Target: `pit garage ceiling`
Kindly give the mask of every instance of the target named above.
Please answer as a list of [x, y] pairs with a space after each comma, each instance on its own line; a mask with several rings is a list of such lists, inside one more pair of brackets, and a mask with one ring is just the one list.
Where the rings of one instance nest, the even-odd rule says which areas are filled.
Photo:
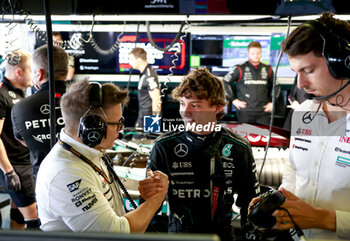
[[[177, 14], [239, 14], [243, 15], [250, 14], [273, 15], [302, 15], [317, 14], [326, 11], [331, 11], [338, 14], [350, 14], [350, 5], [344, 0], [266, 0], [205, 0], [201, 1], [191, 0], [139, 0], [135, 1], [117, 0], [50, 0], [50, 9], [52, 14], [61, 15], [84, 14]], [[43, 0], [0, 0], [0, 4], [2, 5], [2, 9], [10, 13], [9, 5], [16, 9], [21, 9], [33, 15], [44, 14]]]

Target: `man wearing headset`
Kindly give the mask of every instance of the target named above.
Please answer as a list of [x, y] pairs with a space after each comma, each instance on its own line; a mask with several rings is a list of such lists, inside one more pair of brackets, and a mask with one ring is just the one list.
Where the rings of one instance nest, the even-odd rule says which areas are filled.
[[[29, 148], [31, 161], [35, 178], [36, 177], [40, 164], [50, 150], [50, 125], [49, 86], [48, 71], [47, 48], [47, 44], [36, 49], [32, 56], [32, 63], [31, 65], [34, 85], [38, 92], [24, 99], [14, 106], [12, 110], [12, 118], [14, 134], [18, 140]], [[59, 100], [64, 93], [66, 88], [66, 84], [65, 80], [68, 72], [68, 56], [62, 47], [53, 46], [54, 73], [55, 85], [56, 111], [56, 131], [58, 134], [63, 127], [64, 123], [59, 105]]]
[[223, 83], [205, 68], [199, 68], [191, 71], [173, 92], [173, 97], [181, 103], [179, 111], [185, 126], [182, 131], [173, 131], [166, 134], [157, 139], [151, 153], [148, 168], [165, 172], [169, 177], [170, 184], [168, 195], [168, 200], [170, 209], [168, 229], [169, 233], [214, 233], [219, 235], [222, 241], [233, 240], [233, 229], [231, 224], [232, 216], [232, 206], [235, 202], [233, 194], [238, 194], [236, 203], [240, 208], [242, 225], [246, 220], [247, 209], [250, 199], [258, 195], [259, 187], [256, 176], [256, 168], [249, 143], [244, 139], [217, 124], [217, 120], [224, 115], [223, 111], [226, 101]]
[[[293, 221], [302, 229], [307, 237], [326, 239], [350, 239], [350, 155], [349, 136], [350, 86], [348, 86], [350, 78], [349, 64], [350, 52], [349, 44], [350, 34], [350, 26], [348, 22], [333, 18], [333, 14], [325, 13], [316, 20], [307, 22], [297, 27], [282, 43], [282, 51], [287, 53], [291, 68], [298, 74], [298, 87], [313, 95], [312, 100], [304, 101], [293, 113], [290, 149], [290, 160], [284, 171], [284, 176], [280, 190], [286, 196], [286, 200], [281, 207], [287, 210], [279, 210], [274, 213], [277, 218], [277, 225], [282, 229], [290, 229], [294, 227]], [[288, 216], [288, 211], [292, 218]]]
[[128, 101], [128, 94], [126, 90], [120, 90], [116, 85], [109, 83], [101, 86], [97, 83], [89, 84], [88, 80], [82, 80], [74, 83], [68, 87], [60, 102], [62, 114], [66, 125], [61, 131], [59, 140], [43, 161], [38, 172], [36, 192], [39, 216], [42, 224], [40, 228], [44, 231], [65, 230], [79, 231], [112, 232], [128, 233], [133, 232], [144, 232], [155, 213], [163, 201], [168, 189], [168, 179], [166, 175], [158, 171], [148, 172], [149, 177], [140, 182], [139, 190], [141, 194], [147, 201], [131, 212], [125, 213], [120, 189], [108, 169], [113, 168], [105, 154], [106, 150], [112, 148], [114, 141], [119, 137], [119, 131], [123, 128], [122, 105]]
[[[24, 229], [26, 223], [26, 228], [37, 228], [38, 224], [38, 219], [34, 189], [34, 179], [28, 149], [19, 143], [14, 136], [11, 119], [11, 110], [25, 95], [25, 88], [32, 86], [30, 62], [31, 57], [29, 53], [19, 50], [7, 56], [6, 62], [6, 73], [0, 85], [0, 166], [2, 170], [0, 173], [0, 178], [5, 187], [5, 191], [9, 193], [11, 206], [10, 215], [10, 228]], [[18, 209], [15, 208], [17, 205]]]

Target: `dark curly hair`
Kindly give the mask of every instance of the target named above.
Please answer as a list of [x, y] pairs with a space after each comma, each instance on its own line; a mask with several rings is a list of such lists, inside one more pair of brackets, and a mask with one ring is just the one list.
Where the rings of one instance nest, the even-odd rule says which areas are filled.
[[[172, 95], [174, 99], [178, 99], [182, 97], [188, 98], [195, 97], [199, 99], [206, 99], [211, 105], [224, 106], [227, 104], [226, 99], [223, 83], [222, 81], [212, 74], [210, 72], [207, 68], [195, 68], [186, 76], [184, 78], [180, 84], [173, 90]], [[221, 119], [224, 115], [224, 111], [217, 114], [217, 119]]]

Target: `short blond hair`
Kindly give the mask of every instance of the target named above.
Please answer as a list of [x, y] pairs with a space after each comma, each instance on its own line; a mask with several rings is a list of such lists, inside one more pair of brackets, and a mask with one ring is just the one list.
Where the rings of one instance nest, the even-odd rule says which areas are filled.
[[[65, 94], [61, 97], [60, 104], [63, 118], [65, 122], [65, 128], [69, 133], [73, 133], [77, 132], [80, 120], [80, 119], [87, 111], [90, 107], [89, 98], [89, 92], [91, 87], [88, 79], [83, 79], [75, 82], [68, 87]], [[102, 85], [103, 100], [102, 105], [102, 109], [107, 109], [112, 106], [118, 104], [126, 104], [129, 99], [127, 90], [121, 89], [117, 86], [111, 83], [107, 83]], [[99, 108], [95, 107], [92, 107], [92, 112], [95, 114], [101, 116], [104, 120], [104, 117]]]

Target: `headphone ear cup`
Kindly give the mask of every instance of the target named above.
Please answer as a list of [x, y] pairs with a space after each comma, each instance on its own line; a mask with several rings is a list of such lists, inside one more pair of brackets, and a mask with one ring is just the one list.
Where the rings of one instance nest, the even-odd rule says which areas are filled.
[[349, 79], [350, 77], [350, 48], [347, 41], [339, 37], [339, 38], [335, 36], [332, 38], [330, 38], [330, 41], [326, 41], [324, 52], [324, 56], [326, 59], [330, 72], [332, 76], [338, 79]]
[[88, 115], [80, 121], [79, 127], [79, 131], [78, 136], [82, 139], [83, 143], [89, 146], [90, 147], [94, 147], [101, 143], [102, 139], [106, 137], [107, 131], [106, 132], [107, 129], [105, 123], [102, 119], [101, 117], [94, 115]]
[[15, 52], [11, 53], [6, 56], [6, 59], [9, 65], [14, 66], [18, 65], [20, 61], [21, 55], [19, 53]]

